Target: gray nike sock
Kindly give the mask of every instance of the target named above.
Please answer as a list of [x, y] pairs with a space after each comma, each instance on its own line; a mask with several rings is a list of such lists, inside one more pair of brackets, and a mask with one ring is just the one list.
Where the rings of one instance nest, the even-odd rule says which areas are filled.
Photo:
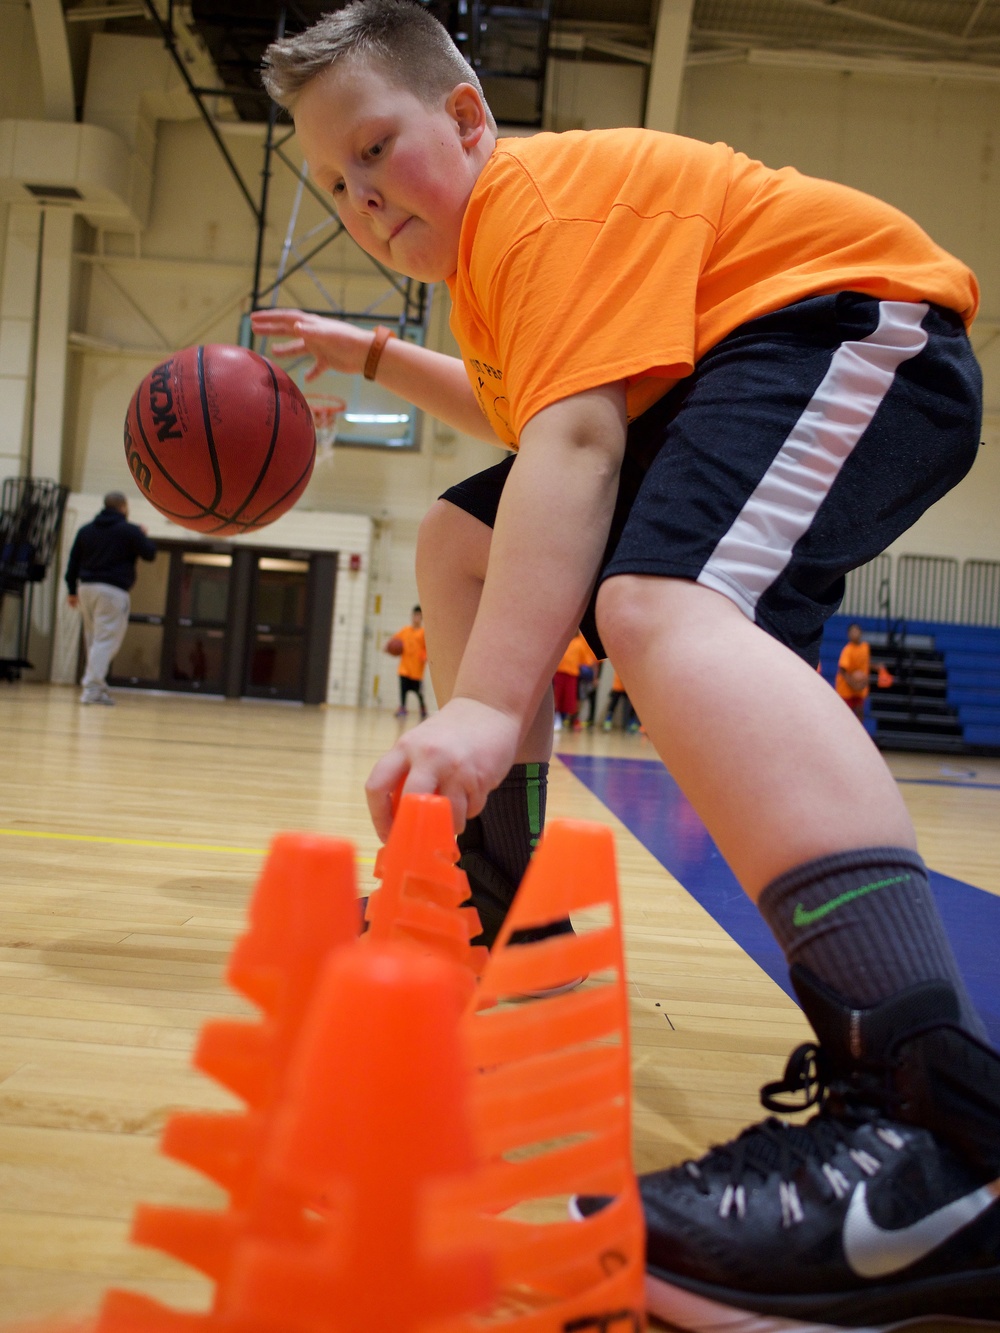
[[926, 867], [917, 853], [901, 848], [871, 848], [829, 856], [804, 864], [777, 878], [765, 888], [757, 904], [789, 962], [806, 966], [854, 1008], [868, 1008], [915, 983], [927, 980], [945, 980], [953, 987], [960, 1005], [963, 1028], [982, 1040], [990, 1041], [962, 980], [930, 888]]

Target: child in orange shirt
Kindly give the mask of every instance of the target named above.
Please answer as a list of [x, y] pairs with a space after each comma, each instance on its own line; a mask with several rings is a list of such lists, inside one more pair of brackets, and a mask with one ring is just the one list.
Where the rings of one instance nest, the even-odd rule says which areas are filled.
[[870, 692], [869, 682], [871, 666], [869, 645], [863, 641], [861, 626], [853, 622], [848, 628], [848, 642], [840, 654], [835, 684], [835, 688], [861, 722], [864, 717], [865, 704]]
[[622, 702], [622, 728], [628, 732], [637, 731], [639, 726], [623, 683], [616, 669], [613, 676], [612, 686], [608, 698], [605, 716], [603, 724], [603, 730], [608, 731], [612, 730], [614, 715], [619, 703]]
[[580, 680], [583, 669], [588, 668], [592, 673], [598, 659], [591, 649], [582, 633], [578, 632], [570, 642], [557, 667], [553, 679], [554, 709], [554, 730], [559, 732], [565, 724], [575, 730], [580, 729], [578, 718], [580, 698]]
[[366, 790], [378, 834], [389, 831], [394, 790], [439, 791], [450, 800], [476, 907], [505, 910], [544, 817], [545, 768], [553, 740], [551, 678], [577, 625], [601, 656], [605, 644], [656, 748], [781, 945], [820, 1046], [799, 1049], [764, 1104], [778, 1110], [782, 1091], [821, 1108], [806, 1125], [769, 1120], [697, 1161], [643, 1177], [650, 1309], [674, 1327], [872, 1328], [907, 1319], [994, 1314], [1000, 1304], [1000, 1065], [956, 968], [900, 792], [875, 747], [814, 671], [823, 623], [842, 597], [845, 573], [875, 557], [966, 473], [978, 451], [982, 381], [966, 335], [979, 300], [974, 275], [895, 208], [843, 186], [764, 166], [727, 147], [633, 128], [500, 139], [477, 78], [428, 11], [402, 0], [359, 0], [267, 50], [265, 83], [290, 112], [315, 185], [332, 193], [345, 229], [378, 262], [424, 282], [448, 281], [460, 359], [302, 311], [256, 312], [255, 331], [289, 338], [281, 350], [372, 379], [463, 431], [515, 450], [499, 465], [446, 491], [422, 523], [416, 561], [440, 712], [402, 737], [372, 771]]
[[426, 642], [421, 607], [416, 604], [412, 609], [410, 623], [398, 630], [394, 637], [402, 642], [403, 650], [399, 658], [398, 674], [400, 687], [400, 704], [395, 713], [397, 718], [405, 718], [407, 714], [407, 697], [410, 692], [416, 693], [422, 721], [428, 716], [422, 689], [422, 681], [427, 658]]

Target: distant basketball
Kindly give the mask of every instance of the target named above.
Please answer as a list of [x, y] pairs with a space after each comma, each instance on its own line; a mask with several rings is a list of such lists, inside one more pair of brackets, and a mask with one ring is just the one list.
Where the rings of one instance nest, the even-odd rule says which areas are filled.
[[396, 657], [402, 656], [404, 651], [404, 643], [401, 637], [394, 635], [387, 640], [384, 646], [384, 650], [389, 654]]
[[315, 459], [315, 433], [312, 415], [301, 391], [284, 371], [250, 349], [229, 345], [203, 345], [180, 350], [152, 370], [136, 388], [125, 419], [124, 440], [128, 466], [141, 492], [159, 511], [183, 527], [223, 537], [248, 532], [273, 522], [299, 499], [310, 479]]

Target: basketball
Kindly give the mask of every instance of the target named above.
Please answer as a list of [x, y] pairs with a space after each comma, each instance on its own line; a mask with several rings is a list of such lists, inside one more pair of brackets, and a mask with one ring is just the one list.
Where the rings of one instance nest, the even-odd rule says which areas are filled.
[[312, 416], [302, 392], [284, 371], [250, 349], [232, 345], [202, 345], [180, 350], [148, 373], [134, 392], [125, 420], [124, 445], [129, 468], [142, 494], [164, 515], [187, 529], [219, 536], [242, 534], [268, 525], [294, 505], [308, 485], [315, 459], [315, 430]]
[[395, 657], [401, 657], [404, 651], [404, 644], [402, 639], [395, 635], [387, 640], [384, 649], [387, 653]]

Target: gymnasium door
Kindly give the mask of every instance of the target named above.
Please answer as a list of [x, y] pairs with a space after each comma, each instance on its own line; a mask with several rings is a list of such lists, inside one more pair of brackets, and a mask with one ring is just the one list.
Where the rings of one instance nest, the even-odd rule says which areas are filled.
[[170, 660], [167, 665], [171, 688], [222, 694], [225, 680], [227, 619], [233, 556], [227, 553], [181, 551], [174, 563], [177, 574], [176, 615], [170, 618]]
[[154, 563], [139, 562], [128, 631], [109, 675], [110, 684], [237, 697], [242, 695], [315, 703], [325, 700], [337, 558], [335, 553], [275, 551], [264, 552], [222, 544], [210, 548], [162, 542]]
[[283, 699], [302, 699], [304, 695], [308, 620], [307, 616], [310, 566], [308, 559], [294, 559], [265, 555], [257, 558], [254, 574], [251, 607], [251, 628], [244, 693], [253, 696]]

